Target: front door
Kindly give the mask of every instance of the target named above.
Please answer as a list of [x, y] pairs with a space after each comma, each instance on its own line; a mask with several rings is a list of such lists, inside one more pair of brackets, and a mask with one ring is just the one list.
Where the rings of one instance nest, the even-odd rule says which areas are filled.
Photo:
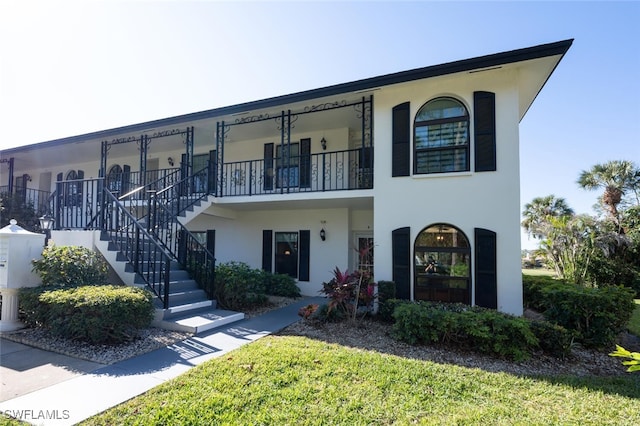
[[356, 249], [356, 254], [354, 257], [353, 266], [353, 270], [359, 270], [373, 272], [374, 247], [373, 234], [369, 232], [365, 233], [355, 233], [355, 240], [354, 244]]
[[298, 232], [275, 232], [275, 247], [276, 251], [275, 256], [275, 272], [279, 274], [286, 274], [294, 278], [298, 277]]

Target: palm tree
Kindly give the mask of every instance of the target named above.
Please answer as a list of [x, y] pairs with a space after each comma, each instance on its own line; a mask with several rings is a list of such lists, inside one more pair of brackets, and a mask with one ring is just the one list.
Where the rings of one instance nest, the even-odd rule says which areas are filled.
[[557, 198], [553, 195], [549, 195], [545, 197], [537, 197], [533, 199], [531, 203], [525, 204], [525, 208], [522, 213], [523, 217], [522, 225], [529, 234], [535, 238], [542, 239], [546, 234], [550, 218], [569, 217], [574, 215], [574, 211], [568, 206], [565, 198]]
[[621, 202], [628, 191], [634, 192], [637, 198], [640, 185], [640, 169], [636, 167], [633, 162], [624, 160], [618, 160], [614, 161], [610, 161], [604, 164], [597, 164], [587, 171], [582, 171], [577, 182], [581, 188], [589, 190], [604, 189], [604, 193], [600, 199], [610, 216], [616, 224], [619, 224], [619, 215], [618, 206]]

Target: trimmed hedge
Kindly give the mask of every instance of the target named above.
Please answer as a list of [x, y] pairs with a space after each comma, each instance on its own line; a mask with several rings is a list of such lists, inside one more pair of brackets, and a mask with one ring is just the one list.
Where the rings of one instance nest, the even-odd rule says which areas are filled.
[[294, 278], [286, 274], [273, 274], [265, 271], [261, 271], [263, 280], [265, 281], [265, 293], [269, 295], [296, 298], [301, 296], [300, 290], [296, 283]]
[[378, 316], [381, 320], [389, 322], [393, 321], [393, 314], [396, 304], [394, 301], [396, 297], [396, 284], [392, 281], [383, 281], [378, 281]]
[[108, 266], [103, 257], [97, 252], [81, 246], [58, 246], [52, 245], [45, 247], [42, 253], [42, 258], [37, 260], [32, 261], [33, 269], [40, 277], [44, 286], [57, 286], [70, 287], [88, 285], [98, 285], [105, 284], [107, 280]]
[[634, 310], [633, 290], [625, 287], [617, 286], [607, 286], [596, 288], [578, 286], [548, 277], [536, 277], [523, 275], [523, 285], [525, 306], [543, 313], [546, 320], [563, 327], [571, 332], [576, 341], [586, 347], [595, 348], [603, 348], [612, 346], [617, 335], [624, 330]]
[[216, 265], [215, 297], [219, 306], [225, 309], [236, 310], [241, 310], [266, 303], [268, 295], [272, 295], [288, 297], [300, 297], [300, 290], [296, 284], [294, 279], [287, 275], [279, 274], [272, 274], [259, 269], [254, 269], [244, 262], [231, 262], [223, 263]]
[[119, 343], [135, 339], [140, 329], [148, 327], [153, 319], [154, 311], [151, 292], [134, 287], [106, 285], [104, 286], [85, 286], [72, 288], [50, 289], [43, 287], [21, 290], [19, 300], [21, 318], [28, 326], [46, 328], [53, 336], [95, 344], [110, 343]]
[[635, 305], [633, 301], [634, 292], [631, 288], [618, 287], [586, 288], [575, 286], [544, 288], [543, 293], [545, 306], [544, 315], [547, 320], [571, 330], [575, 331], [578, 341], [586, 347], [599, 348], [611, 347], [614, 343], [616, 336], [624, 330], [633, 312]]
[[418, 302], [398, 304], [393, 314], [395, 321], [392, 331], [394, 337], [411, 344], [422, 343], [439, 343], [452, 344], [458, 347], [483, 353], [497, 355], [516, 360], [524, 360], [529, 358], [532, 352], [538, 348], [538, 339], [531, 330], [529, 322], [525, 319], [512, 316], [492, 310], [458, 304], [441, 304], [429, 302]]

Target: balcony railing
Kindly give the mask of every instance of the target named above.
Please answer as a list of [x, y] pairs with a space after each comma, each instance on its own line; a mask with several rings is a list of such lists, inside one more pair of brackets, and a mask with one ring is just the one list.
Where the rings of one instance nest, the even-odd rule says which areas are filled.
[[371, 156], [372, 151], [368, 148], [323, 153], [279, 159], [279, 158], [243, 161], [224, 163], [222, 170], [222, 180], [216, 192], [216, 196], [246, 196], [268, 194], [334, 191], [342, 190], [369, 189], [373, 188], [373, 160]]
[[[13, 193], [14, 199], [20, 202], [25, 206], [31, 206], [37, 215], [42, 215], [46, 213], [50, 213], [49, 209], [49, 205], [51, 193], [47, 191], [43, 191], [29, 188], [13, 187]], [[6, 186], [0, 186], [0, 194], [8, 195], [9, 187], [5, 185]]]
[[181, 176], [179, 167], [167, 169], [149, 170], [144, 173], [138, 172], [132, 172], [110, 173], [106, 178], [106, 187], [109, 191], [117, 196], [121, 196], [141, 187], [145, 187], [145, 191], [141, 191], [131, 194], [130, 199], [145, 199], [147, 191], [160, 191], [180, 180]]

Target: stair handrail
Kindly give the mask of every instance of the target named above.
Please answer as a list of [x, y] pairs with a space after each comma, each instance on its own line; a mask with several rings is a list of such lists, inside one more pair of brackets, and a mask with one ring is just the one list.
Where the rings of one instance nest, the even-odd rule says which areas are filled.
[[[174, 214], [178, 215], [199, 201], [207, 197], [211, 194], [211, 185], [209, 171], [210, 167], [206, 166], [201, 169], [186, 177], [156, 192], [155, 196], [158, 200], [162, 200], [163, 205]], [[172, 208], [167, 207], [170, 203]]]
[[215, 255], [203, 244], [177, 219], [177, 215], [168, 209], [164, 204], [159, 202], [157, 194], [150, 194], [149, 201], [149, 213], [148, 227], [150, 232], [190, 275], [200, 288], [204, 290], [209, 299], [213, 299], [215, 291]]
[[[126, 258], [133, 267], [134, 271], [141, 277], [146, 285], [161, 301], [165, 310], [169, 307], [170, 282], [170, 272], [172, 257], [160, 243], [145, 228], [136, 217], [132, 215], [118, 198], [106, 188], [102, 188], [105, 199], [105, 207], [109, 204], [115, 207], [115, 209], [107, 209], [103, 218], [104, 230], [109, 236], [109, 241], [115, 245], [120, 253]], [[149, 244], [149, 256], [145, 259], [141, 254], [144, 250], [143, 244]]]

